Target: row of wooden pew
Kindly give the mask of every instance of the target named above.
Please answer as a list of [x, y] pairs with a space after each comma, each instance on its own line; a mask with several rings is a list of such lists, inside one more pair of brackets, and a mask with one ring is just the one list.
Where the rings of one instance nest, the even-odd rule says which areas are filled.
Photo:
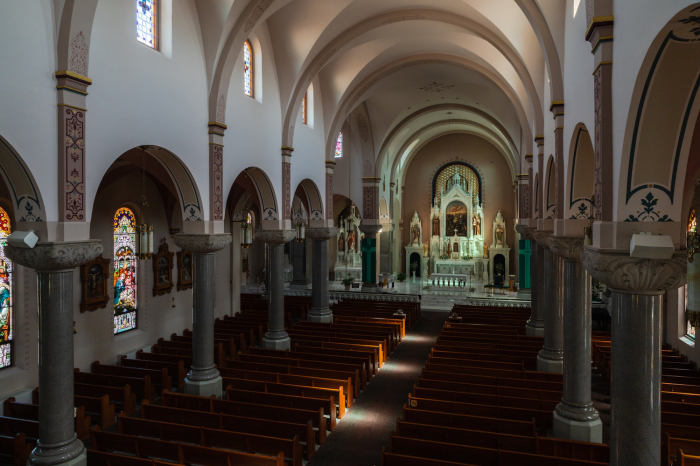
[[609, 464], [609, 446], [602, 444], [570, 441], [543, 437], [552, 427], [552, 412], [562, 397], [563, 383], [561, 375], [534, 371], [536, 356], [543, 344], [543, 338], [523, 335], [530, 309], [495, 307], [491, 308], [455, 306], [454, 311], [460, 319], [451, 318], [451, 322], [446, 322], [422, 372], [411, 393], [387, 447], [382, 453], [382, 466], [445, 466], [454, 464], [483, 465], [591, 466]]
[[[227, 316], [215, 322], [215, 335], [223, 355], [217, 352], [217, 364], [226, 388], [225, 400], [179, 394], [179, 382], [173, 379], [171, 388], [164, 388], [156, 402], [145, 398], [136, 414], [119, 414], [116, 428], [106, 429], [96, 426], [92, 430], [89, 457], [96, 464], [127, 466], [142, 461], [139, 457], [185, 464], [226, 465], [247, 464], [280, 464], [299, 465], [312, 457], [318, 445], [322, 444], [405, 335], [405, 318], [356, 317], [338, 318], [332, 325], [301, 321], [288, 327], [292, 345], [291, 351], [268, 350], [258, 346], [263, 335], [257, 331], [266, 327], [267, 310], [246, 310], [232, 317]], [[131, 361], [171, 362], [172, 357], [186, 357], [185, 348], [176, 348], [160, 339], [152, 353], [138, 352]], [[234, 351], [228, 337], [236, 337]], [[191, 360], [182, 359], [183, 366], [187, 368]], [[171, 335], [171, 342], [184, 343]]]

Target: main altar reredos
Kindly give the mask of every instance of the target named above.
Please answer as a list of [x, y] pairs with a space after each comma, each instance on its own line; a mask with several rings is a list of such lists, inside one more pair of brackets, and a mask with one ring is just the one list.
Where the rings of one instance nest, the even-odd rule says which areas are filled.
[[430, 275], [429, 283], [440, 286], [449, 285], [464, 286], [468, 283], [494, 284], [499, 285], [506, 284], [509, 273], [509, 256], [510, 248], [506, 247], [506, 224], [499, 210], [492, 223], [492, 244], [487, 246], [484, 233], [484, 218], [483, 205], [479, 196], [478, 179], [468, 179], [456, 172], [453, 176], [442, 180], [438, 178], [428, 224], [426, 239], [424, 241], [424, 228], [418, 213], [414, 213], [409, 229], [409, 244], [405, 246], [406, 254], [406, 269], [412, 277], [419, 277], [426, 281]]

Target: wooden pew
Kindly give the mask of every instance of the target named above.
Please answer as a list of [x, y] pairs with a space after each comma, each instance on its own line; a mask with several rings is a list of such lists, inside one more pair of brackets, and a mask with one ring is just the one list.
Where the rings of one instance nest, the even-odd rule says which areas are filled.
[[[96, 427], [91, 436], [91, 449], [98, 450], [106, 450], [110, 452], [125, 453], [138, 456], [154, 457], [176, 462], [180, 464], [188, 464], [192, 463], [199, 464], [226, 466], [236, 464], [258, 466], [277, 464], [280, 454], [275, 458], [234, 451], [219, 449], [179, 442], [177, 443], [164, 440], [132, 436], [119, 433], [103, 432]], [[292, 458], [294, 466], [301, 466], [301, 456]]]
[[97, 374], [114, 375], [127, 377], [142, 378], [149, 376], [151, 381], [155, 384], [159, 385], [163, 388], [171, 389], [172, 385], [172, 378], [168, 375], [168, 368], [154, 369], [136, 368], [121, 366], [108, 365], [102, 364], [98, 361], [94, 361], [91, 365], [91, 372]]
[[121, 407], [121, 411], [128, 415], [134, 412], [136, 408], [136, 395], [132, 393], [130, 385], [119, 387], [104, 386], [78, 383], [74, 383], [74, 389], [75, 397], [80, 397], [101, 398], [106, 395], [112, 401], [118, 402]]
[[292, 385], [253, 380], [239, 379], [228, 378], [224, 377], [224, 384], [228, 387], [239, 390], [252, 391], [267, 393], [324, 399], [331, 397], [338, 400], [338, 418], [341, 419], [345, 416], [346, 400], [342, 386], [335, 389], [313, 387]]
[[155, 400], [155, 388], [151, 381], [150, 376], [147, 375], [141, 378], [105, 374], [85, 373], [76, 368], [74, 371], [74, 383], [116, 387], [124, 387], [128, 385], [134, 390], [141, 393], [145, 399], [151, 402]]
[[214, 395], [209, 398], [164, 391], [162, 399], [163, 406], [216, 413], [220, 413], [255, 418], [275, 420], [294, 423], [306, 423], [311, 419], [314, 429], [318, 430], [318, 444], [322, 444], [326, 437], [327, 425], [323, 407], [315, 411], [262, 405], [217, 399]]
[[[28, 404], [16, 402], [14, 397], [10, 397], [4, 401], [4, 416], [13, 418], [39, 422], [39, 404]], [[79, 440], [85, 440], [89, 438], [91, 425], [91, 416], [85, 414], [85, 407], [81, 406], [77, 406], [75, 412], [74, 423], [77, 435]]]
[[310, 420], [305, 424], [300, 424], [251, 418], [218, 413], [211, 413], [152, 405], [145, 401], [141, 407], [141, 419], [215, 429], [282, 438], [291, 439], [298, 435], [300, 441], [306, 442], [306, 460], [311, 459], [315, 451], [316, 443], [316, 436], [313, 430], [313, 426]]
[[[237, 351], [237, 347], [239, 347], [241, 351], [246, 351], [246, 342], [244, 334], [241, 332], [235, 335], [229, 335], [221, 337], [214, 336], [215, 345], [216, 344], [222, 343], [228, 355], [235, 355]], [[186, 343], [192, 346], [193, 338], [191, 334], [187, 335], [183, 332], [182, 336], [178, 335], [175, 333], [171, 334], [170, 341], [173, 342]]]
[[700, 466], [700, 456], [696, 456], [686, 455], [683, 450], [679, 448], [676, 454], [676, 458], [673, 464], [675, 466]]
[[403, 412], [403, 420], [407, 422], [428, 425], [449, 426], [464, 429], [477, 426], [479, 430], [490, 432], [525, 436], [536, 434], [536, 427], [533, 419], [529, 422], [496, 418], [473, 416], [461, 414], [437, 412], [413, 408], [404, 405]]
[[174, 374], [170, 377], [174, 377], [178, 388], [184, 387], [184, 380], [186, 376], [186, 372], [183, 360], [175, 362], [155, 361], [140, 359], [130, 359], [125, 355], [121, 357], [119, 362], [121, 366], [126, 367], [149, 369], [156, 370], [165, 368], [168, 369], [168, 374]]
[[[107, 428], [115, 423], [115, 404], [110, 403], [110, 398], [108, 394], [97, 396], [85, 396], [77, 393], [79, 391], [84, 392], [93, 390], [92, 386], [86, 385], [82, 385], [78, 387], [74, 386], [74, 406], [81, 406], [85, 407], [85, 412], [90, 413], [92, 418], [98, 418], [102, 428]], [[122, 400], [122, 406], [128, 415], [135, 410], [135, 395], [129, 393], [130, 387], [126, 386], [126, 390], [122, 390], [118, 393], [126, 400], [125, 404]], [[37, 387], [32, 392], [32, 404], [39, 405], [39, 392]], [[94, 389], [96, 393], [106, 388], [109, 391], [119, 391], [109, 387], [100, 387], [100, 389]]]
[[476, 384], [471, 384], [429, 380], [419, 378], [416, 383], [416, 387], [442, 390], [468, 393], [520, 398], [548, 400], [546, 401], [560, 402], [562, 397], [562, 392], [520, 388], [515, 388]]
[[676, 458], [676, 454], [680, 448], [685, 454], [689, 455], [700, 456], [700, 441], [673, 437], [667, 432], [662, 435], [662, 460], [664, 466], [669, 466], [673, 465]]
[[35, 446], [31, 443], [26, 443], [24, 433], [20, 432], [13, 436], [4, 435], [0, 434], [0, 456], [9, 459], [12, 466], [26, 466], [30, 454]]
[[39, 436], [39, 425], [38, 421], [14, 418], [15, 417], [0, 416], [0, 432], [4, 435], [13, 437], [19, 433], [23, 433], [26, 439], [35, 442]]
[[232, 448], [251, 453], [260, 453], [268, 455], [276, 455], [282, 451], [281, 457], [300, 458], [302, 448], [297, 437], [291, 440], [247, 433], [234, 432], [230, 431], [156, 421], [128, 417], [121, 415], [118, 418], [118, 433], [151, 438], [173, 441], [199, 444], [205, 446], [223, 448]]
[[563, 382], [547, 382], [534, 380], [520, 379], [513, 379], [501, 377], [492, 377], [462, 374], [449, 373], [429, 371], [424, 368], [421, 373], [421, 378], [429, 380], [487, 385], [495, 385], [503, 387], [530, 389], [538, 389], [559, 392], [563, 392]]
[[192, 359], [191, 354], [187, 355], [176, 355], [164, 354], [145, 352], [143, 350], [139, 350], [135, 353], [136, 359], [142, 360], [162, 362], [177, 363], [182, 362], [186, 372], [192, 365]]
[[266, 393], [262, 393], [253, 391], [239, 390], [227, 387], [226, 392], [226, 398], [227, 400], [253, 404], [272, 406], [286, 407], [305, 410], [317, 410], [321, 408], [329, 415], [331, 431], [336, 427], [336, 414], [335, 401], [332, 396], [325, 399]]
[[262, 356], [283, 359], [285, 358], [290, 359], [307, 360], [338, 363], [355, 365], [367, 369], [367, 374], [368, 380], [371, 380], [371, 375], [377, 372], [373, 368], [371, 355], [353, 354], [336, 350], [323, 350], [323, 352], [316, 352], [319, 348], [304, 348], [305, 351], [283, 351], [271, 349], [259, 348], [251, 348], [249, 356]]
[[[156, 344], [152, 346], [152, 353], [169, 354], [179, 356], [192, 356], [192, 344], [190, 343], [174, 342], [165, 340], [161, 337]], [[226, 353], [223, 343], [215, 343], [214, 352], [214, 356], [215, 360], [218, 365], [225, 365]]]
[[475, 404], [494, 406], [500, 406], [548, 411], [553, 412], [560, 401], [552, 401], [537, 399], [520, 398], [495, 395], [474, 394], [470, 393], [435, 389], [429, 389], [418, 387], [414, 385], [413, 394], [416, 398], [420, 398], [436, 400]]
[[329, 337], [312, 337], [295, 334], [289, 336], [292, 341], [292, 347], [299, 345], [305, 347], [313, 347], [333, 349], [349, 350], [363, 352], [374, 352], [378, 357], [379, 365], [380, 369], [387, 359], [387, 356], [383, 349], [382, 343], [376, 343], [365, 340], [360, 341], [353, 339], [337, 339]]
[[381, 336], [368, 335], [359, 333], [338, 332], [333, 330], [298, 328], [286, 329], [290, 337], [294, 337], [321, 340], [325, 341], [352, 342], [359, 344], [376, 344], [380, 345], [386, 358], [392, 351], [391, 345], [387, 345], [387, 339]]

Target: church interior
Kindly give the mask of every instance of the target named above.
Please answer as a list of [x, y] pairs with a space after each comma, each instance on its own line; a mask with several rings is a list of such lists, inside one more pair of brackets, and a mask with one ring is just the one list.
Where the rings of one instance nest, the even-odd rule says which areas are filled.
[[0, 466], [162, 466], [171, 464], [213, 466], [700, 466], [700, 240], [696, 217], [700, 208], [700, 3], [692, 1], [603, 0], [25, 0], [0, 3]]

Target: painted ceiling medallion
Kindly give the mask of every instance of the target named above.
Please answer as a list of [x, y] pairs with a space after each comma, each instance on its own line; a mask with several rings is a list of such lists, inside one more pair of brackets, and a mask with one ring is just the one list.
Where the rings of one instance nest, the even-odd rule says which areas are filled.
[[427, 85], [420, 88], [419, 89], [424, 91], [427, 92], [431, 92], [440, 93], [451, 89], [455, 87], [455, 85], [443, 84], [437, 82], [433, 82], [433, 83]]

